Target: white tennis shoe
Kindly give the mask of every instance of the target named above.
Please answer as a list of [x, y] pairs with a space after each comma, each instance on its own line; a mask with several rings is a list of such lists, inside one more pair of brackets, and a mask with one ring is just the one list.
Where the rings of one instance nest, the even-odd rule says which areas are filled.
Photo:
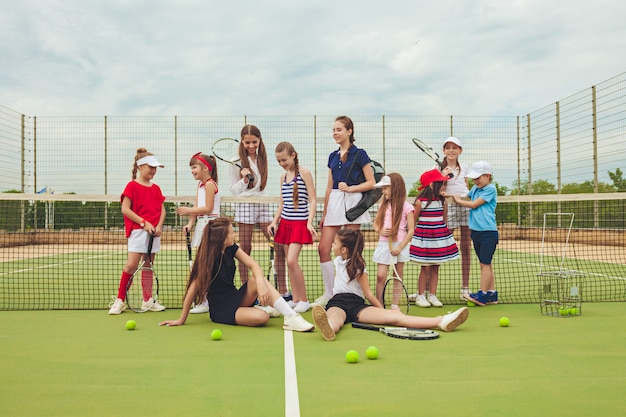
[[469, 315], [469, 309], [466, 307], [462, 307], [455, 311], [456, 312], [449, 313], [443, 316], [439, 324], [440, 329], [446, 332], [450, 332], [454, 330], [466, 321]]
[[296, 314], [292, 316], [285, 316], [284, 318], [283, 329], [301, 332], [305, 332], [312, 331], [315, 326], [307, 321], [299, 314]]

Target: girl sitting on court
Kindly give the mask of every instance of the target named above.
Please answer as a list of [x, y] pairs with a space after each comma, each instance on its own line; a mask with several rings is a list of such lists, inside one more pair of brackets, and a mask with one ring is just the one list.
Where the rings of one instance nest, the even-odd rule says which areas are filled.
[[[388, 325], [418, 328], [438, 328], [447, 332], [452, 331], [467, 320], [469, 313], [468, 307], [463, 307], [451, 313], [431, 318], [405, 315], [401, 311], [384, 309], [381, 303], [372, 293], [370, 287], [364, 259], [362, 253], [364, 246], [364, 237], [361, 231], [352, 229], [342, 229], [337, 232], [333, 245], [333, 251], [336, 256], [334, 263], [336, 271], [333, 294], [326, 307], [318, 306], [313, 306], [313, 317], [316, 324], [325, 340], [330, 341], [335, 339], [336, 334], [346, 322], [358, 322], [379, 325]], [[364, 298], [372, 304], [365, 303]]]
[[[110, 305], [109, 315], [121, 314], [125, 309], [126, 290], [129, 282], [138, 265], [141, 258], [147, 251], [149, 238], [149, 234], [154, 235], [151, 259], [153, 263], [155, 254], [160, 251], [160, 238], [166, 213], [163, 203], [165, 199], [159, 186], [151, 182], [155, 175], [158, 167], [164, 167], [153, 154], [148, 152], [145, 148], [139, 148], [136, 153], [132, 171], [132, 179], [126, 186], [121, 196], [122, 209], [128, 248], [127, 260], [120, 279], [117, 296]], [[166, 308], [155, 300], [149, 311], [162, 311]], [[152, 303], [153, 299], [144, 300], [144, 303]]]
[[[259, 265], [235, 243], [235, 232], [229, 218], [220, 217], [208, 223], [205, 229], [188, 282], [180, 319], [164, 321], [159, 325], [174, 326], [183, 325], [187, 319], [192, 303], [201, 301], [205, 296], [208, 300], [210, 317], [213, 322], [233, 325], [254, 326], [263, 326], [273, 317], [284, 316], [283, 329], [303, 332], [313, 330], [314, 326], [293, 310], [265, 277]], [[238, 289], [234, 286], [234, 280], [236, 268], [235, 259], [252, 271], [252, 278]], [[253, 306], [258, 298], [260, 306]]]
[[[199, 152], [192, 156], [189, 163], [194, 179], [198, 181], [196, 197], [193, 207], [182, 206], [177, 209], [177, 214], [184, 216], [189, 216], [189, 221], [183, 228], [183, 233], [190, 233], [193, 228], [195, 222], [195, 228], [191, 244], [193, 248], [197, 248], [202, 238], [204, 228], [208, 222], [220, 216], [220, 196], [217, 182], [218, 180], [216, 158]], [[199, 304], [194, 306], [190, 311], [191, 314], [205, 313], [209, 311], [208, 302], [206, 298]]]

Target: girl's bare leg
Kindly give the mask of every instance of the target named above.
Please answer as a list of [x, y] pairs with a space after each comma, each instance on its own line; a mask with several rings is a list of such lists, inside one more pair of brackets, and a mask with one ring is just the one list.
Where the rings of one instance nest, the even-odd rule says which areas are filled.
[[[252, 248], [252, 239], [254, 224], [239, 223], [239, 246], [246, 254], [250, 255]], [[248, 282], [249, 274], [249, 269], [240, 261], [238, 265], [241, 283], [242, 285]]]

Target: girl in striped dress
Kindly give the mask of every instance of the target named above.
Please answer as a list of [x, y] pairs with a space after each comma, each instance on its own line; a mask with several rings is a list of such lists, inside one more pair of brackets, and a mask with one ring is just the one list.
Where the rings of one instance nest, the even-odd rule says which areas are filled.
[[446, 207], [445, 200], [442, 194], [445, 188], [448, 177], [434, 169], [421, 174], [419, 192], [414, 205], [417, 221], [410, 247], [410, 259], [421, 264], [420, 274], [418, 280], [418, 291], [415, 304], [421, 307], [441, 307], [444, 305], [436, 298], [436, 293], [438, 281], [438, 272], [440, 264], [459, 258], [459, 251], [453, 236], [446, 224]]
[[298, 156], [292, 144], [288, 142], [280, 142], [275, 149], [275, 155], [278, 163], [285, 170], [285, 174], [281, 177], [281, 194], [277, 211], [272, 221], [268, 227], [268, 233], [274, 235], [274, 242], [284, 245], [292, 294], [292, 307], [298, 314], [307, 311], [310, 307], [306, 293], [303, 271], [299, 264], [299, 257], [303, 244], [313, 244], [312, 237], [317, 234], [313, 226], [313, 221], [316, 211], [316, 194], [312, 175], [309, 170], [299, 165]]

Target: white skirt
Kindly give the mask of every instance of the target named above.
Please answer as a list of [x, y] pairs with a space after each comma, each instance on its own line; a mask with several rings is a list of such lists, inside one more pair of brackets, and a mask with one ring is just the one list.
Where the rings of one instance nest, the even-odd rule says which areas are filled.
[[361, 199], [363, 193], [349, 193], [334, 189], [333, 189], [330, 194], [326, 210], [326, 213], [323, 224], [326, 226], [340, 226], [348, 224], [362, 224], [371, 222], [369, 211], [366, 211], [359, 217], [352, 222], [348, 221], [345, 215], [346, 210], [356, 206]]
[[[406, 245], [402, 250], [398, 256], [394, 258], [391, 254], [389, 249], [389, 245], [387, 241], [379, 241], [373, 255], [373, 260], [375, 263], [387, 265], [392, 265], [396, 263], [403, 263], [409, 261], [410, 255], [410, 245]], [[398, 246], [400, 242], [394, 242], [393, 247]]]
[[200, 216], [196, 219], [196, 223], [191, 243], [192, 247], [196, 248], [200, 245], [205, 228], [208, 223], [218, 217]]
[[[148, 246], [149, 236], [148, 232], [142, 229], [133, 229], [129, 237], [127, 243], [128, 252], [139, 253], [146, 253]], [[154, 237], [152, 249], [152, 253], [156, 253], [160, 252], [160, 237]]]

